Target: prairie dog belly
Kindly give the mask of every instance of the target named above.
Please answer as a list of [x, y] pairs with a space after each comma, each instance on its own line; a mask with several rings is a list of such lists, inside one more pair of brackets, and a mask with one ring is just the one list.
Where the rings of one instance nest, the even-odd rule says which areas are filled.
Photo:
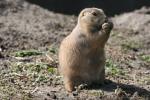
[[109, 37], [111, 31], [113, 27], [112, 23], [108, 21], [106, 16], [102, 9], [94, 8], [84, 8], [80, 13], [78, 19], [78, 21], [76, 26], [73, 30], [61, 43], [59, 53], [59, 65], [60, 73], [63, 75], [64, 83], [66, 90], [70, 92], [74, 90], [76, 85], [77, 86], [83, 83], [88, 83], [86, 84], [95, 83], [103, 83], [105, 78], [105, 55], [104, 48], [107, 41]]

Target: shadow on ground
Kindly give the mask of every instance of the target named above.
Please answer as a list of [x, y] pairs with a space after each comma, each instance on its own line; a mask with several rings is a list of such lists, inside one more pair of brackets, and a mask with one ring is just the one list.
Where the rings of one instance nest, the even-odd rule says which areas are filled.
[[121, 83], [117, 83], [110, 80], [106, 80], [110, 83], [106, 83], [106, 84], [102, 86], [103, 85], [95, 85], [95, 84], [88, 87], [86, 88], [90, 90], [92, 89], [96, 89], [95, 90], [101, 89], [108, 92], [112, 92], [116, 90], [118, 88], [123, 89], [121, 90], [125, 92], [125, 93], [133, 95], [133, 94], [137, 92], [139, 96], [140, 95], [141, 96], [150, 98], [150, 91], [147, 90], [140, 87], [138, 87], [134, 85], [130, 85]]

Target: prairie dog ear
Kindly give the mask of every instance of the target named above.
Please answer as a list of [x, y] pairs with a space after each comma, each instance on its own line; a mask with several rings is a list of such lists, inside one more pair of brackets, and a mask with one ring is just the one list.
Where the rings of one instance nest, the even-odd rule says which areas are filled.
[[84, 10], [82, 13], [81, 11], [81, 16], [85, 16], [86, 14], [86, 12]]
[[79, 17], [80, 17], [84, 16], [87, 9], [86, 7], [85, 9], [84, 9], [80, 12]]
[[103, 13], [105, 12], [101, 9], [97, 9], [102, 13]]

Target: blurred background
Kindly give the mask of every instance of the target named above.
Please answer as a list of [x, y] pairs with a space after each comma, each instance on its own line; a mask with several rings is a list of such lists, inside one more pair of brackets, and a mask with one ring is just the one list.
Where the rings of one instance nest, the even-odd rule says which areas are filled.
[[26, 0], [34, 4], [40, 5], [41, 6], [49, 10], [61, 13], [70, 14], [78, 14], [83, 8], [88, 7], [96, 7], [101, 8], [105, 11], [107, 15], [112, 16], [112, 15], [121, 13], [130, 11], [141, 8], [143, 6], [150, 6], [150, 0]]

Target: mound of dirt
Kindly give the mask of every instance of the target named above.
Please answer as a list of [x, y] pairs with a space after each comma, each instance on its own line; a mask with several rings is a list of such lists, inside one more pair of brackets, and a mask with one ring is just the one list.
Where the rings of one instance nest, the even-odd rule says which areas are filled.
[[8, 0], [2, 0], [4, 1], [0, 1], [0, 5], [2, 6], [0, 10], [2, 12], [0, 18], [0, 47], [2, 47], [2, 49], [10, 51], [10, 50], [29, 49], [33, 49], [31, 48], [37, 49], [40, 47], [50, 46], [51, 44], [56, 43], [56, 44], [60, 42], [62, 36], [64, 36], [70, 32], [74, 26], [75, 25], [75, 21], [73, 16], [70, 16], [53, 13], [34, 5], [32, 5], [28, 3], [23, 0], [14, 0], [16, 1]]
[[122, 31], [124, 35], [125, 34], [128, 32], [123, 32], [124, 31], [128, 30], [132, 31], [129, 35], [128, 33], [129, 37], [131, 35], [135, 35], [135, 39], [140, 41], [143, 42], [144, 46], [145, 44], [145, 48], [149, 49], [150, 47], [150, 30], [149, 32], [150, 28], [150, 8], [142, 7], [144, 8], [142, 8], [139, 10], [137, 10], [133, 12], [128, 13], [124, 13], [124, 14], [113, 17], [112, 19], [115, 25], [114, 26], [120, 31]]

